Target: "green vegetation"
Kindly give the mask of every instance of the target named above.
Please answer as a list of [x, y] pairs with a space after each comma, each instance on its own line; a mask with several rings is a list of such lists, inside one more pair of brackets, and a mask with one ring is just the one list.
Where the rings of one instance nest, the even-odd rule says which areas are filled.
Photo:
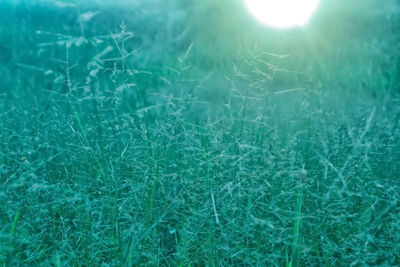
[[358, 0], [324, 1], [311, 22], [305, 28], [280, 31], [264, 27], [250, 17], [239, 0], [150, 0], [133, 2], [14, 0], [0, 3], [0, 266], [395, 266], [400, 264], [400, 9], [398, 1]]

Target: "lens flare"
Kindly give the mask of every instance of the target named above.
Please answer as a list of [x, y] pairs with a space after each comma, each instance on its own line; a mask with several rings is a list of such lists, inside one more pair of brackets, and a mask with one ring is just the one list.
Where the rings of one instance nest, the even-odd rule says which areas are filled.
[[245, 0], [248, 9], [258, 20], [267, 25], [280, 28], [286, 28], [300, 26], [304, 25], [310, 18], [317, 8], [320, 0]]

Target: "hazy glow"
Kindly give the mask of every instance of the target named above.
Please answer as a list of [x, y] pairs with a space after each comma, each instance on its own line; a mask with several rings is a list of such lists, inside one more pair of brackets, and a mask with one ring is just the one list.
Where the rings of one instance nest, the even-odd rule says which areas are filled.
[[319, 0], [245, 0], [247, 6], [250, 11], [257, 19], [266, 24], [272, 26], [281, 28], [285, 28], [304, 25], [307, 22], [318, 6]]

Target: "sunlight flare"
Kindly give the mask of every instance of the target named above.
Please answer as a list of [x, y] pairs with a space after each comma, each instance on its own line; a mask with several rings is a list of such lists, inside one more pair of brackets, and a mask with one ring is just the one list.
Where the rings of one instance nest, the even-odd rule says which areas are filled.
[[304, 25], [310, 18], [317, 8], [319, 0], [245, 0], [246, 5], [249, 10], [258, 20], [267, 25], [280, 28], [286, 28], [300, 26]]

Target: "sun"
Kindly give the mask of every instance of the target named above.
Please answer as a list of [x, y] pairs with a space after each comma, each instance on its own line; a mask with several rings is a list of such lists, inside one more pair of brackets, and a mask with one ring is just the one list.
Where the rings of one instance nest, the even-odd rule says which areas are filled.
[[320, 0], [245, 0], [247, 7], [252, 14], [259, 20], [263, 23], [272, 27], [285, 28], [300, 26], [304, 25], [310, 18], [317, 8]]

